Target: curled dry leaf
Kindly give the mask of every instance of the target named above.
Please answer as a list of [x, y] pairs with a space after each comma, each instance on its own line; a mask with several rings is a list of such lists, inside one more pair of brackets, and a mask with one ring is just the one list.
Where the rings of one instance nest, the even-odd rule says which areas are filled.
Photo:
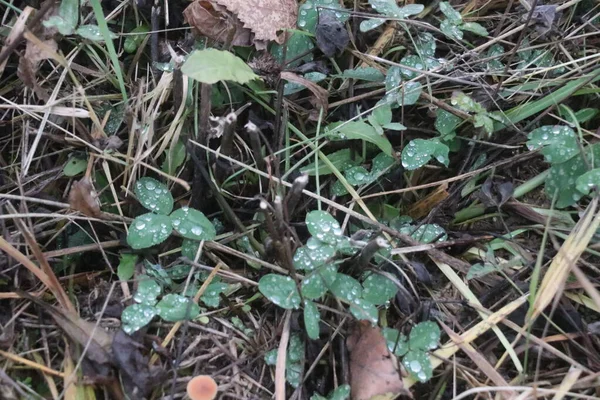
[[328, 108], [328, 96], [329, 94], [327, 90], [313, 82], [298, 75], [288, 71], [284, 71], [280, 75], [282, 79], [292, 82], [300, 84], [304, 86], [311, 91], [314, 96], [311, 102], [312, 102], [315, 107], [316, 115], [317, 119], [319, 115], [320, 108], [323, 108], [323, 116], [325, 116], [327, 112]]
[[71, 208], [82, 213], [87, 216], [93, 217], [97, 217], [101, 214], [100, 205], [97, 194], [89, 178], [85, 177], [80, 180], [73, 183], [69, 195], [69, 203]]
[[243, 22], [244, 26], [254, 32], [254, 41], [275, 41], [282, 45], [285, 39], [285, 35], [278, 34], [283, 30], [292, 29], [296, 26], [298, 7], [297, 0], [215, 0], [215, 3], [225, 7], [231, 12], [235, 14], [239, 20]]
[[373, 327], [369, 321], [360, 321], [356, 326], [352, 334], [347, 338], [347, 345], [350, 352], [350, 380], [352, 400], [368, 400], [376, 396], [386, 396], [380, 398], [395, 398], [399, 393], [408, 394], [404, 387], [396, 357], [389, 352], [386, 341], [378, 327]]
[[198, 33], [221, 43], [229, 43], [236, 46], [248, 46], [252, 45], [251, 29], [245, 28], [242, 23], [236, 16], [232, 15], [223, 7], [209, 1], [199, 0], [191, 3], [183, 12], [185, 21]]

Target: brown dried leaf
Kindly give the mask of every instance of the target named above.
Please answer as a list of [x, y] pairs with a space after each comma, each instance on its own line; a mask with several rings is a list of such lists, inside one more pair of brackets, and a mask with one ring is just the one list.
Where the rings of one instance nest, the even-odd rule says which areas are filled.
[[41, 62], [46, 59], [53, 58], [49, 51], [56, 51], [58, 47], [56, 41], [51, 38], [41, 42], [44, 47], [40, 46], [33, 42], [27, 41], [25, 53], [20, 58], [17, 71], [17, 75], [24, 83], [28, 87], [33, 89], [40, 98], [45, 99], [49, 96], [40, 88], [37, 82], [36, 76]]
[[311, 102], [315, 107], [316, 114], [316, 118], [318, 119], [320, 108], [323, 108], [323, 116], [327, 115], [328, 105], [328, 100], [329, 92], [325, 89], [317, 84], [294, 73], [287, 71], [285, 71], [280, 74], [281, 79], [300, 84], [304, 86], [311, 91], [314, 96]]
[[278, 35], [278, 32], [288, 29], [292, 29], [296, 26], [298, 5], [296, 0], [213, 0], [218, 4], [223, 6], [236, 15], [238, 19], [244, 23], [244, 27], [249, 28], [255, 35], [255, 41], [269, 41], [274, 40], [281, 45], [285, 39], [285, 35]]
[[98, 217], [101, 213], [97, 194], [89, 178], [85, 177], [73, 183], [69, 195], [69, 203], [71, 208], [82, 213], [87, 216], [94, 217]]
[[406, 393], [404, 387], [396, 357], [389, 352], [386, 341], [378, 327], [374, 327], [367, 321], [359, 321], [352, 334], [347, 340], [347, 345], [350, 352], [350, 380], [352, 400], [367, 400], [377, 396], [388, 395], [387, 398], [392, 398], [401, 393]]
[[236, 46], [248, 46], [252, 45], [252, 34], [250, 29], [245, 28], [239, 19], [229, 14], [225, 8], [207, 1], [200, 0], [192, 3], [184, 10], [184, 20], [198, 33], [221, 43], [230, 43]]

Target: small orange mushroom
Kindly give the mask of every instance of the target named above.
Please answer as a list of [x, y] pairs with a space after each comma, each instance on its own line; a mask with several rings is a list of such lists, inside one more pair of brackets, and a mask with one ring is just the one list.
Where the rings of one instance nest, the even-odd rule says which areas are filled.
[[216, 397], [218, 388], [217, 384], [213, 378], [207, 375], [199, 375], [190, 380], [187, 385], [187, 393], [191, 400], [212, 400]]

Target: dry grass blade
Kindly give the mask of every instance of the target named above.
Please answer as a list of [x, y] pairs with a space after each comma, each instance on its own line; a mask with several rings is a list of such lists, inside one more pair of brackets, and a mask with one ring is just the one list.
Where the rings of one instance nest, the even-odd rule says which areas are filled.
[[597, 196], [588, 206], [583, 216], [571, 232], [557, 253], [545, 274], [535, 298], [531, 312], [531, 320], [537, 318], [552, 301], [559, 298], [562, 294], [567, 277], [572, 270], [587, 247], [591, 239], [600, 225], [600, 213], [597, 213], [598, 203]]

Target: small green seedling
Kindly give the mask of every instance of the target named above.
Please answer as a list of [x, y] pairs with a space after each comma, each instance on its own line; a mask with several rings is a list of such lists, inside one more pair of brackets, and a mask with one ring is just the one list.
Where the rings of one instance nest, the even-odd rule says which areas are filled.
[[429, 321], [418, 323], [413, 327], [411, 331], [408, 339], [397, 330], [390, 328], [384, 328], [382, 331], [383, 335], [386, 340], [389, 351], [397, 356], [402, 358], [402, 364], [412, 377], [422, 382], [425, 382], [432, 378], [433, 369], [428, 352], [438, 347], [441, 334], [438, 326], [435, 322]]
[[311, 396], [310, 400], [345, 400], [349, 399], [350, 395], [351, 389], [349, 385], [345, 384], [346, 385], [342, 385], [335, 389], [325, 397], [318, 394]]
[[440, 30], [449, 37], [458, 40], [463, 40], [463, 31], [469, 31], [480, 36], [488, 36], [487, 30], [480, 24], [473, 22], [464, 22], [460, 13], [453, 9], [451, 5], [447, 2], [440, 2], [439, 6], [446, 19], [442, 20], [440, 26]]
[[152, 212], [137, 216], [130, 226], [127, 240], [129, 245], [135, 249], [147, 248], [161, 243], [169, 237], [174, 230], [185, 238], [199, 241], [204, 240], [212, 240], [216, 235], [215, 227], [205, 216], [202, 212], [188, 207], [183, 207], [171, 213], [173, 206], [173, 198], [166, 185], [152, 178], [145, 177], [138, 180], [135, 185], [135, 192], [141, 204]]
[[[290, 337], [287, 351], [286, 362], [286, 380], [292, 387], [296, 388], [300, 386], [304, 367], [304, 361], [305, 345], [299, 335], [295, 334]], [[264, 359], [267, 365], [275, 366], [277, 362], [278, 349], [273, 349], [265, 354]]]
[[318, 339], [320, 316], [315, 300], [320, 299], [329, 293], [348, 305], [350, 313], [360, 320], [368, 320], [375, 324], [378, 319], [378, 305], [386, 304], [396, 294], [398, 289], [392, 281], [383, 276], [375, 274], [364, 274], [362, 283], [347, 274], [338, 272], [338, 266], [335, 258], [337, 254], [352, 254], [357, 250], [352, 248], [349, 238], [343, 235], [339, 222], [325, 211], [312, 211], [306, 215], [306, 225], [312, 236], [303, 247], [298, 248], [293, 258], [295, 270], [305, 275], [299, 285], [290, 277], [277, 274], [267, 274], [259, 280], [259, 290], [268, 300], [285, 309], [298, 309], [303, 305], [305, 328], [310, 339]]

